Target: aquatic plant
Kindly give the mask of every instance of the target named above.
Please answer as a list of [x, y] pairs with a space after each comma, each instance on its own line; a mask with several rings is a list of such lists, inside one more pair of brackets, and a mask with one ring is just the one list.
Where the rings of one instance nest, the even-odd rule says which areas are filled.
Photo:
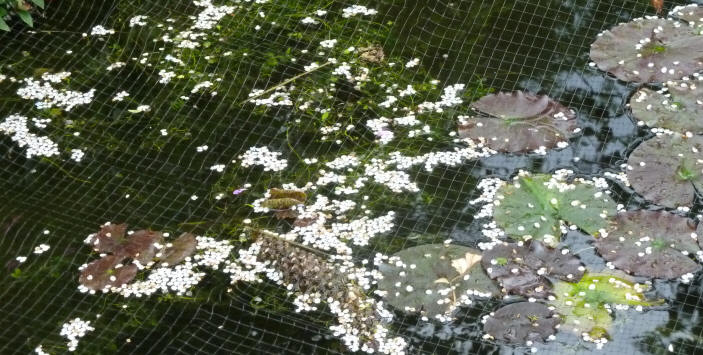
[[700, 251], [695, 237], [696, 225], [693, 220], [667, 212], [661, 211], [635, 210], [619, 213], [612, 228], [607, 233], [596, 240], [595, 246], [602, 257], [617, 268], [637, 276], [642, 276], [669, 279], [680, 277], [686, 274], [699, 271], [700, 266], [690, 258]]
[[638, 18], [605, 31], [599, 34], [597, 39], [591, 46], [590, 57], [599, 69], [608, 72], [621, 80], [641, 83], [662, 82], [679, 79], [693, 74], [703, 69], [703, 56], [693, 48], [700, 48], [703, 44], [703, 36], [698, 29], [692, 29], [684, 23], [673, 19], [664, 19], [653, 17]]
[[651, 306], [661, 303], [660, 301], [649, 301], [643, 294], [649, 287], [629, 280], [626, 276], [615, 273], [586, 273], [578, 283], [571, 283], [563, 281], [556, 282], [554, 286], [554, 297], [550, 297], [550, 304], [562, 316], [562, 324], [560, 329], [574, 332], [583, 336], [584, 340], [595, 341], [601, 348], [607, 340], [607, 332], [611, 328], [613, 308], [618, 309], [627, 309], [632, 306], [641, 311], [642, 307]]
[[506, 243], [495, 245], [490, 249], [484, 251], [482, 256], [481, 263], [490, 277], [498, 280], [506, 293], [538, 298], [546, 298], [551, 292], [551, 283], [548, 278], [554, 278], [572, 282], [578, 282], [586, 270], [580, 260], [566, 249], [560, 250], [548, 247], [536, 239], [526, 243]]
[[378, 281], [378, 291], [391, 306], [406, 312], [418, 312], [428, 319], [451, 319], [452, 314], [459, 305], [469, 305], [473, 297], [489, 297], [499, 295], [500, 291], [484, 271], [479, 262], [482, 258], [480, 251], [467, 247], [451, 244], [425, 244], [401, 250], [391, 256], [377, 268], [384, 277]]
[[532, 239], [540, 240], [550, 246], [555, 246], [559, 241], [561, 236], [565, 231], [564, 223], [574, 226], [594, 235], [601, 233], [608, 225], [610, 218], [615, 215], [617, 207], [608, 194], [603, 192], [593, 181], [582, 179], [575, 179], [573, 183], [566, 182], [565, 176], [540, 174], [536, 175], [522, 174], [515, 177], [513, 184], [506, 184], [497, 189], [493, 217], [499, 227], [503, 229], [508, 236], [514, 239], [526, 241]]
[[700, 104], [703, 100], [703, 86], [698, 86], [703, 77], [695, 75], [692, 80], [685, 76], [686, 80], [665, 82], [663, 89], [657, 91], [644, 87], [638, 90], [631, 98], [629, 103], [634, 117], [642, 123], [652, 127], [666, 129], [684, 135], [703, 134], [703, 109]]
[[31, 12], [35, 11], [35, 6], [40, 9], [44, 9], [44, 0], [0, 0], [0, 30], [5, 31], [10, 31], [10, 28], [6, 21], [16, 15], [29, 27], [33, 27], [33, 20]]
[[502, 93], [488, 95], [471, 104], [472, 108], [488, 116], [459, 116], [459, 124], [458, 131], [460, 136], [479, 142], [496, 151], [513, 153], [536, 152], [544, 153], [546, 149], [557, 147], [562, 148], [568, 145], [568, 139], [581, 130], [577, 126], [575, 112], [546, 96], [517, 91], [513, 93]]
[[678, 135], [662, 134], [640, 144], [630, 155], [627, 162], [627, 177], [634, 190], [648, 200], [661, 205], [669, 207], [689, 206], [693, 201], [697, 190], [703, 189], [703, 162], [700, 158], [700, 153], [703, 149], [703, 136], [682, 137]]
[[485, 333], [487, 338], [513, 343], [532, 345], [533, 342], [541, 342], [549, 339], [552, 340], [560, 321], [559, 315], [544, 304], [533, 302], [518, 302], [504, 306], [496, 311], [491, 313], [483, 319]]

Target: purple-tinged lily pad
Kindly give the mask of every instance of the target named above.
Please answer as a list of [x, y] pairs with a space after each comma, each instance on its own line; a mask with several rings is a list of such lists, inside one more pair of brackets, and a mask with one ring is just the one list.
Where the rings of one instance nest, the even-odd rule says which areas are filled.
[[400, 310], [411, 312], [419, 312], [423, 315], [432, 318], [439, 315], [450, 315], [456, 307], [465, 301], [465, 297], [478, 296], [486, 297], [500, 293], [499, 289], [485, 273], [479, 263], [481, 256], [480, 251], [470, 248], [456, 245], [434, 244], [428, 244], [405, 249], [393, 255], [386, 263], [379, 265], [379, 270], [384, 277], [377, 283], [379, 291], [385, 292], [385, 298], [389, 304]]
[[585, 268], [577, 257], [567, 252], [551, 248], [538, 241], [533, 241], [522, 245], [511, 243], [496, 244], [492, 249], [484, 251], [481, 263], [491, 278], [499, 280], [506, 293], [522, 295], [529, 297], [543, 298], [550, 294], [551, 285], [547, 277], [552, 277], [576, 283], [584, 274]]
[[552, 148], [572, 137], [577, 127], [575, 112], [548, 97], [518, 91], [513, 93], [501, 93], [487, 95], [472, 104], [473, 108], [488, 116], [475, 116], [463, 118], [458, 127], [459, 136], [483, 142], [486, 146], [494, 150], [502, 152], [521, 153]]
[[102, 226], [99, 232], [93, 235], [89, 242], [89, 244], [93, 247], [94, 251], [101, 253], [110, 253], [114, 252], [116, 248], [120, 247], [126, 239], [124, 238], [127, 226], [126, 224], [115, 224], [109, 223]]
[[[666, 90], [656, 91], [646, 88], [642, 88], [629, 99], [631, 108], [634, 117], [651, 127], [660, 127], [683, 134], [690, 132], [696, 134], [703, 133], [703, 82], [697, 79], [685, 81], [671, 81], [666, 84]], [[700, 82], [701, 86], [695, 85]]]
[[524, 344], [528, 342], [541, 342], [547, 339], [552, 335], [556, 333], [556, 327], [560, 323], [560, 319], [556, 313], [551, 310], [544, 304], [532, 302], [520, 302], [507, 305], [499, 309], [487, 317], [484, 324], [484, 330], [488, 335], [497, 340], [511, 343]]
[[628, 160], [628, 167], [627, 176], [634, 190], [647, 199], [655, 203], [669, 207], [687, 206], [692, 203], [696, 193], [696, 189], [703, 192], [703, 136], [695, 136], [688, 138], [672, 135], [662, 135], [641, 143], [631, 154]]
[[620, 213], [616, 218], [616, 222], [607, 237], [597, 239], [595, 244], [598, 251], [605, 260], [610, 262], [617, 268], [637, 276], [670, 279], [679, 277], [685, 274], [698, 271], [701, 267], [688, 255], [695, 255], [700, 249], [694, 236], [696, 229], [695, 221], [668, 212], [658, 211], [637, 210]]
[[696, 30], [679, 21], [671, 19], [649, 18], [640, 18], [617, 26], [600, 34], [596, 40], [591, 46], [590, 57], [601, 70], [611, 73], [619, 79], [626, 81], [643, 83], [662, 82], [679, 79], [697, 72], [703, 69], [703, 53], [698, 49], [703, 48], [703, 36]]
[[671, 10], [669, 14], [670, 17], [679, 19], [688, 22], [690, 27], [698, 28], [703, 27], [703, 6], [699, 6], [696, 4], [690, 4], [683, 6], [678, 6]]
[[132, 258], [144, 265], [150, 262], [155, 256], [157, 249], [155, 244], [157, 243], [161, 244], [163, 241], [163, 237], [161, 232], [148, 230], [139, 230], [128, 236], [125, 243], [124, 243], [118, 248], [114, 250], [113, 254]]
[[194, 253], [197, 245], [197, 241], [194, 235], [190, 233], [183, 233], [178, 238], [171, 242], [166, 244], [165, 249], [161, 252], [160, 263], [165, 263], [169, 266], [177, 264], [181, 262]]
[[79, 283], [90, 290], [102, 290], [120, 286], [133, 280], [136, 275], [138, 268], [135, 264], [121, 265], [124, 258], [120, 256], [112, 255], [107, 255], [88, 264], [79, 277]]
[[494, 218], [499, 227], [503, 228], [507, 235], [514, 239], [526, 241], [533, 239], [540, 240], [553, 247], [557, 245], [562, 234], [562, 220], [578, 227], [590, 234], [595, 235], [608, 226], [608, 219], [616, 214], [616, 205], [608, 195], [598, 190], [595, 186], [581, 182], [570, 184], [564, 181], [558, 181], [550, 175], [539, 174], [532, 176], [521, 176], [512, 184], [506, 184], [498, 190]]

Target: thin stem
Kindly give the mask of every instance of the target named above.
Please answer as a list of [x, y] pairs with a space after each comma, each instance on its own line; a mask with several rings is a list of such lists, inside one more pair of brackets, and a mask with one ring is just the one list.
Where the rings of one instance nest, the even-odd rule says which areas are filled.
[[299, 74], [284, 81], [268, 89], [250, 97], [242, 102], [240, 103], [243, 104], [262, 96], [275, 90], [290, 83], [291, 82], [296, 80], [306, 75], [316, 71], [332, 63], [329, 61], [312, 69]]

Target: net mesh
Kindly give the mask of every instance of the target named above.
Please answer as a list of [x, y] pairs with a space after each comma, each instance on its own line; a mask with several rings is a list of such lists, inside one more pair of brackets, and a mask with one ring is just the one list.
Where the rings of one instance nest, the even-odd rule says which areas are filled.
[[[235, 241], [245, 218], [260, 218], [246, 205], [269, 189], [291, 181], [302, 185], [311, 178], [300, 158], [330, 160], [346, 151], [370, 160], [375, 153], [373, 135], [342, 135], [320, 142], [320, 112], [273, 108], [266, 110], [246, 102], [253, 89], [269, 89], [305, 71], [310, 60], [291, 61], [298, 56], [324, 63], [326, 55], [314, 56], [321, 40], [334, 39], [359, 47], [378, 44], [400, 67], [413, 58], [420, 59], [420, 68], [399, 70], [404, 81], [419, 82], [436, 77], [440, 88], [456, 83], [468, 83], [466, 103], [487, 92], [522, 90], [544, 93], [577, 111], [583, 132], [567, 149], [549, 152], [546, 156], [494, 156], [453, 167], [440, 166], [429, 172], [416, 169], [408, 173], [421, 189], [419, 194], [398, 194], [369, 202], [374, 211], [393, 209], [397, 214], [394, 228], [361, 252], [357, 261], [378, 252], [389, 254], [408, 246], [451, 239], [475, 247], [480, 227], [473, 220], [477, 177], [510, 177], [520, 169], [542, 173], [568, 167], [581, 176], [619, 171], [630, 150], [648, 134], [636, 126], [624, 107], [632, 88], [588, 66], [588, 49], [598, 33], [612, 26], [653, 12], [647, 0], [370, 1], [361, 5], [378, 10], [377, 15], [342, 18], [342, 9], [354, 4], [344, 1], [217, 1], [237, 7], [197, 49], [177, 51], [185, 69], [167, 85], [161, 84], [159, 70], [168, 67], [173, 48], [161, 39], [189, 26], [201, 9], [190, 1], [125, 0], [47, 1], [46, 10], [35, 16], [36, 28], [29, 30], [15, 23], [11, 32], [0, 34], [0, 74], [19, 79], [47, 72], [70, 71], [69, 89], [84, 92], [95, 89], [93, 101], [67, 112], [40, 110], [14, 94], [20, 84], [7, 80], [0, 82], [0, 117], [16, 113], [32, 117], [49, 115], [53, 120], [50, 135], [63, 150], [82, 149], [86, 155], [79, 163], [60, 157], [27, 159], [10, 137], [0, 135], [0, 254], [4, 267], [0, 292], [0, 354], [31, 353], [40, 344], [51, 353], [64, 353], [66, 340], [59, 334], [62, 324], [76, 317], [89, 320], [96, 329], [81, 339], [76, 353], [345, 353], [347, 348], [327, 329], [335, 320], [327, 311], [296, 313], [285, 290], [270, 283], [230, 283], [226, 275], [213, 271], [185, 298], [160, 293], [136, 299], [109, 294], [90, 295], [77, 291], [78, 267], [96, 258], [82, 242], [105, 221], [126, 222], [131, 226], [176, 232], [185, 231]], [[701, 278], [698, 274], [689, 284], [661, 283], [656, 291], [669, 299], [667, 307], [636, 314], [618, 312], [610, 343], [600, 351], [560, 333], [558, 341], [539, 346], [539, 353], [587, 352], [616, 354], [663, 353], [695, 354], [703, 351], [700, 320]], [[397, 313], [391, 329], [410, 341], [410, 352], [482, 354], [530, 352], [529, 346], [513, 348], [483, 339], [481, 317], [495, 310], [499, 301], [480, 301], [457, 311], [456, 320], [447, 325], [424, 322], [416, 316]], [[355, 91], [340, 84], [337, 97], [329, 101], [343, 127], [388, 113], [374, 107], [359, 111], [364, 102]], [[272, 173], [230, 162], [252, 146], [268, 146], [290, 162], [284, 173]], [[383, 149], [422, 153], [452, 146], [451, 140], [391, 142]], [[320, 9], [329, 11], [322, 24], [303, 26], [300, 20]], [[626, 206], [643, 205], [642, 199], [614, 188]], [[116, 32], [107, 36], [83, 36], [98, 24]], [[148, 16], [148, 25], [129, 27], [129, 20], [138, 15]], [[195, 84], [212, 81], [215, 87], [191, 94]], [[246, 183], [252, 183], [251, 195], [231, 195]], [[446, 119], [435, 127], [454, 131], [454, 121]], [[419, 93], [418, 102], [436, 99], [432, 94]], [[130, 94], [123, 102], [112, 101], [123, 90]], [[51, 248], [40, 255], [32, 252], [43, 243]], [[304, 78], [294, 83], [302, 88], [315, 82]], [[149, 112], [132, 113], [139, 105], [150, 105]], [[114, 62], [127, 62], [123, 68], [105, 70]], [[284, 221], [270, 221], [271, 229], [284, 228]], [[219, 163], [227, 165], [223, 174], [210, 168]], [[667, 1], [667, 8], [685, 3], [680, 1]], [[17, 263], [16, 256], [28, 256], [26, 263]], [[566, 241], [579, 239], [571, 231]], [[284, 123], [300, 119], [292, 128]]]

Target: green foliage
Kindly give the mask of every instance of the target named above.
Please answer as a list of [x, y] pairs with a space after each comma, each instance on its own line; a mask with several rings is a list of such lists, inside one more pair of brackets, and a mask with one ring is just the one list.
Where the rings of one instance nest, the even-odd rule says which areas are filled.
[[37, 8], [44, 9], [44, 0], [30, 0], [29, 2], [24, 0], [0, 0], [0, 30], [5, 31], [10, 31], [10, 28], [6, 20], [16, 15], [29, 27], [33, 27], [33, 19], [30, 13]]

